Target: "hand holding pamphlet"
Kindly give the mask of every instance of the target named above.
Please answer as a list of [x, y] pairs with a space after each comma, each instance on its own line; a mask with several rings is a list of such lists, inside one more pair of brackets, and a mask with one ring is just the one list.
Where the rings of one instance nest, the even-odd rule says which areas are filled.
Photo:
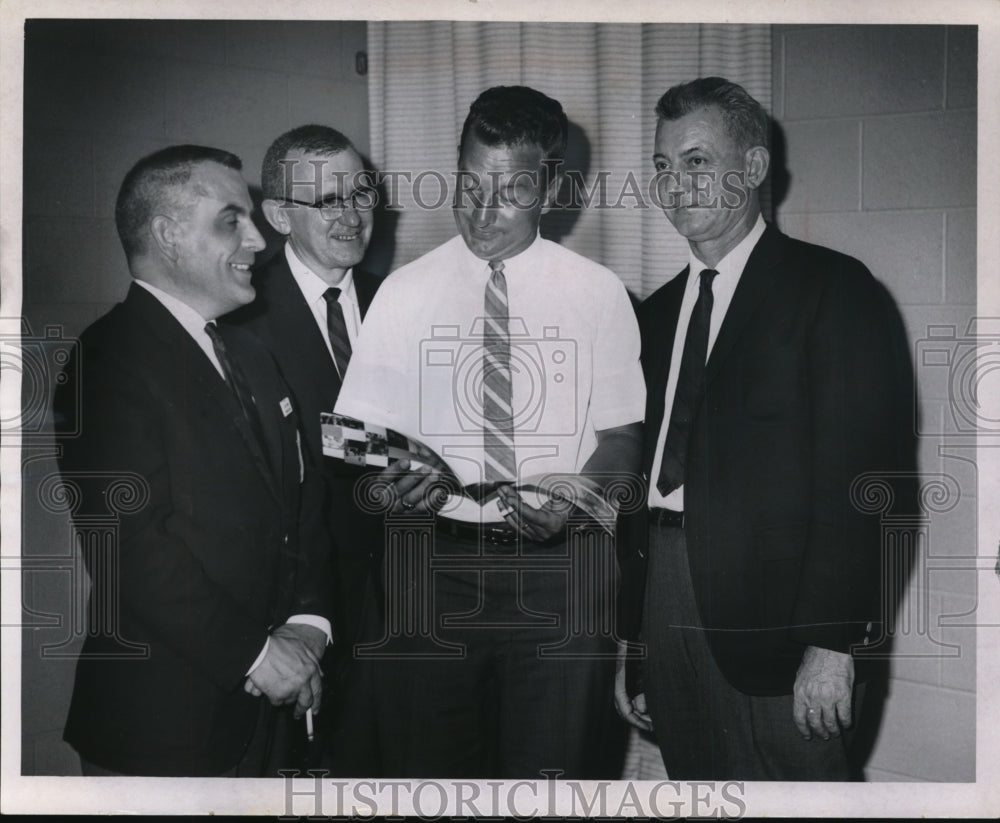
[[[384, 468], [404, 459], [409, 461], [411, 468], [416, 469], [426, 465], [440, 473], [442, 481], [450, 493], [476, 501], [484, 508], [497, 500], [499, 486], [508, 484], [486, 483], [463, 485], [447, 461], [422, 442], [389, 428], [335, 413], [321, 413], [322, 446], [324, 457], [342, 460], [351, 465]], [[587, 514], [609, 533], [613, 532], [618, 511], [616, 503], [606, 500], [595, 482], [583, 476], [561, 473], [532, 475], [513, 486], [522, 496], [526, 493], [540, 500], [569, 503]]]

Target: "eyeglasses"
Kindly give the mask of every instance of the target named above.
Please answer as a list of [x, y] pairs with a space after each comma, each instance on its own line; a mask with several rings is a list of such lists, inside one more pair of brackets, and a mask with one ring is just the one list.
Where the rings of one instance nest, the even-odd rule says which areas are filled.
[[329, 221], [335, 220], [342, 216], [345, 210], [349, 208], [361, 212], [366, 212], [373, 209], [377, 201], [377, 194], [373, 188], [361, 187], [354, 190], [349, 198], [345, 199], [335, 195], [330, 196], [315, 202], [307, 202], [285, 197], [284, 202], [298, 205], [318, 210], [323, 218]]

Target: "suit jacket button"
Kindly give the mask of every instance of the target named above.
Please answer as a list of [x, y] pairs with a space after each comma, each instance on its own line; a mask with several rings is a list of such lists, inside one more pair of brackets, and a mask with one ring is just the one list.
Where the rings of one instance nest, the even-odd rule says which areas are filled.
[[869, 637], [866, 636], [863, 640], [863, 644], [865, 645], [869, 645], [870, 640]]
[[868, 622], [866, 626], [866, 632], [871, 632], [873, 627], [873, 626], [872, 622]]
[[282, 539], [283, 544], [286, 545], [289, 543], [289, 535], [285, 534]]

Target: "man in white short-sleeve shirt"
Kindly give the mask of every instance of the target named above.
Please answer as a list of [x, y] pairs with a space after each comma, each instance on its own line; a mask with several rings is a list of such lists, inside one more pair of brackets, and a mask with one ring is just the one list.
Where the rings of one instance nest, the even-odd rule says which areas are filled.
[[[462, 649], [455, 659], [428, 661], [405, 656], [372, 662], [370, 697], [383, 774], [410, 777], [541, 777], [543, 770], [561, 770], [564, 777], [615, 777], [611, 741], [620, 732], [607, 719], [613, 665], [606, 656], [613, 637], [595, 634], [582, 660], [545, 653], [568, 635], [568, 615], [585, 604], [569, 602], [566, 564], [530, 565], [544, 556], [567, 557], [566, 526], [572, 510], [555, 502], [521, 499], [512, 485], [538, 475], [581, 474], [595, 491], [637, 471], [645, 392], [639, 362], [639, 333], [626, 290], [613, 272], [538, 236], [539, 218], [558, 190], [560, 179], [551, 166], [565, 155], [567, 121], [559, 103], [527, 87], [498, 87], [485, 91], [472, 106], [461, 137], [455, 216], [460, 235], [391, 275], [381, 287], [363, 326], [336, 411], [401, 431], [427, 444], [446, 460], [464, 485], [487, 483], [500, 496], [482, 508], [467, 498], [427, 494], [435, 473], [401, 463], [383, 473], [395, 486], [393, 515], [437, 511], [433, 557], [478, 557], [479, 567], [416, 571], [412, 584], [433, 590], [432, 634], [437, 642]], [[609, 593], [615, 584], [613, 571], [597, 587]], [[388, 617], [395, 603], [387, 590]]]

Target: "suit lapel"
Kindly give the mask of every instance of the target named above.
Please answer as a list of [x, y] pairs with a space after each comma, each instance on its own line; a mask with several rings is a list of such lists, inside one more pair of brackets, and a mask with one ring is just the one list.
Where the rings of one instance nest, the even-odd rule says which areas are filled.
[[651, 352], [654, 356], [654, 387], [658, 394], [662, 404], [668, 378], [677, 324], [689, 274], [689, 266], [685, 268], [669, 285], [669, 290], [665, 295], [665, 308], [654, 320], [654, 344]]
[[199, 389], [198, 394], [208, 397], [218, 408], [223, 415], [233, 423], [272, 494], [280, 501], [280, 496], [274, 475], [269, 466], [261, 446], [246, 420], [232, 391], [196, 342], [157, 299], [141, 287], [132, 284], [125, 303], [133, 307], [146, 330], [156, 336], [172, 354], [170, 360], [180, 365], [186, 379], [194, 380]]
[[280, 319], [282, 343], [288, 347], [293, 355], [293, 360], [313, 372], [311, 382], [315, 384], [332, 387], [333, 397], [339, 391], [341, 380], [313, 314], [294, 278], [281, 251], [280, 258], [274, 262], [268, 271], [268, 309]]
[[738, 340], [745, 326], [761, 302], [774, 286], [778, 274], [777, 265], [783, 256], [784, 238], [777, 229], [769, 225], [750, 255], [727, 311], [707, 364], [706, 379], [710, 383], [718, 373]]
[[363, 320], [374, 298], [381, 281], [380, 277], [355, 267], [353, 275], [354, 283], [359, 306], [360, 314]]
[[268, 478], [273, 483], [272, 490], [279, 500], [284, 479], [283, 466], [283, 451], [281, 439], [281, 417], [282, 411], [273, 395], [268, 389], [256, 361], [255, 353], [247, 352], [241, 344], [230, 333], [227, 343], [236, 356], [252, 391], [256, 409], [265, 441], [263, 445], [267, 452], [266, 459], [258, 446], [257, 439], [240, 411], [237, 423], [261, 467], [268, 470]]
[[[266, 413], [261, 407], [261, 401], [255, 390], [254, 399], [267, 443], [261, 444], [250, 426], [232, 392], [210, 363], [209, 365], [210, 374], [203, 374], [199, 371], [197, 378], [209, 395], [219, 403], [228, 414], [243, 440], [254, 462], [272, 494], [280, 502], [280, 495], [277, 483], [276, 473], [280, 466], [280, 445], [274, 441], [274, 426], [265, 423]], [[269, 451], [270, 455], [263, 453], [265, 448]]]
[[649, 313], [644, 319], [643, 361], [648, 389], [646, 418], [649, 427], [645, 439], [644, 469], [648, 473], [652, 464], [657, 437], [665, 414], [665, 393], [673, 350], [674, 340], [682, 302], [689, 274], [689, 266], [685, 268], [665, 286], [649, 306]]

